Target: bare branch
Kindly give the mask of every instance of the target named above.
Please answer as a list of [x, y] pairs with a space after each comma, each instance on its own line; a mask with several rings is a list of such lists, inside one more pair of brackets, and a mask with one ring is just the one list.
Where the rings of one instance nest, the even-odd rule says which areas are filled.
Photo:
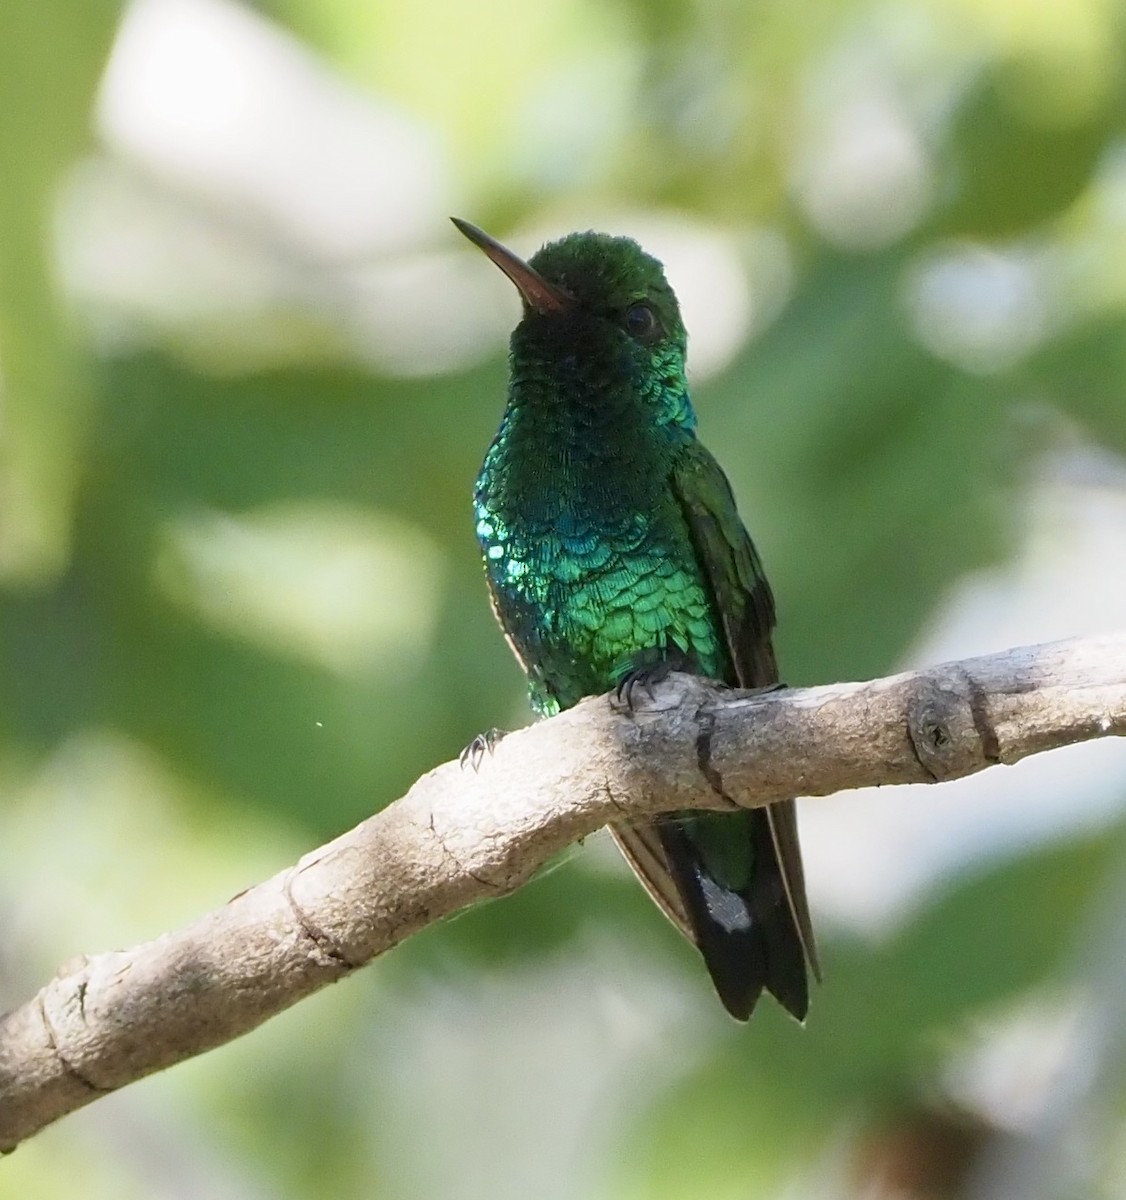
[[426, 926], [473, 902], [511, 892], [561, 849], [613, 819], [680, 809], [730, 807], [730, 796], [747, 806], [869, 785], [948, 780], [1083, 739], [1126, 734], [1126, 633], [1020, 649], [866, 683], [751, 694], [729, 691], [681, 674], [654, 688], [654, 701], [631, 715], [599, 697], [502, 741], [477, 772], [449, 762], [422, 777], [403, 798], [291, 867], [186, 927], [130, 950], [102, 954], [67, 964], [38, 995], [0, 1021], [0, 1150], [5, 1150], [96, 1097], [239, 1036], [308, 994], [342, 977]]

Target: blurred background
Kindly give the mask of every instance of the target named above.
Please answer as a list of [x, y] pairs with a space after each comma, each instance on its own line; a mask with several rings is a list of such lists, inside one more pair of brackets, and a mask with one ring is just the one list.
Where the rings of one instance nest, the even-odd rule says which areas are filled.
[[[385, 804], [482, 729], [527, 721], [521, 677], [491, 619], [471, 527], [470, 486], [503, 407], [505, 338], [518, 316], [517, 293], [446, 221], [460, 214], [530, 255], [544, 239], [587, 227], [633, 235], [664, 260], [684, 305], [701, 433], [728, 471], [777, 593], [782, 674], [793, 685], [844, 679], [1126, 625], [1126, 4], [1112, 0], [841, 0], [803, 5], [757, 0], [494, 0], [488, 5], [387, 0], [17, 0], [0, 8], [0, 1010], [28, 998], [70, 955], [126, 946], [188, 921]], [[1126, 1197], [1126, 746], [1108, 741], [1040, 757], [960, 783], [804, 802], [801, 824], [826, 977], [804, 1031], [766, 1001], [746, 1029], [724, 1017], [695, 955], [661, 918], [600, 835], [512, 897], [452, 919], [248, 1037], [70, 1116], [0, 1164], [4, 1200], [137, 1200], [807, 1198]]]

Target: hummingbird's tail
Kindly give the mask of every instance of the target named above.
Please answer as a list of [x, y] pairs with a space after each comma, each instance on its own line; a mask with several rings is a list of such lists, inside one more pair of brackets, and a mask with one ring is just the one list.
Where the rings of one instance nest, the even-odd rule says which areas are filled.
[[740, 1021], [748, 1019], [764, 987], [799, 1021], [806, 1017], [809, 999], [805, 952], [788, 902], [785, 885], [766, 814], [757, 809], [747, 814], [751, 837], [752, 865], [748, 882], [737, 890], [722, 883], [705, 850], [678, 821], [661, 825], [661, 838], [685, 902], [696, 942], [725, 1008]]
[[[741, 814], [698, 814], [686, 820], [666, 819], [658, 823], [613, 829], [615, 838], [652, 897], [700, 951], [721, 1001], [733, 1017], [747, 1021], [763, 989], [768, 991], [799, 1021], [806, 1017], [809, 998], [806, 943], [798, 927], [767, 811], [757, 808]], [[815, 950], [807, 959], [817, 973]], [[741, 875], [737, 888], [725, 881]]]

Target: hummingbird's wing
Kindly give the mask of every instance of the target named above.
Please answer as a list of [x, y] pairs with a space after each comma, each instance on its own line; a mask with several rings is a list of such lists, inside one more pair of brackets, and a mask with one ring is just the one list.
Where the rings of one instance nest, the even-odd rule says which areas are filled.
[[636, 876], [653, 900], [677, 929], [691, 942], [696, 942], [697, 938], [680, 890], [676, 882], [676, 874], [661, 840], [659, 826], [651, 822], [610, 825], [612, 837]]
[[[774, 602], [759, 556], [739, 517], [730, 485], [716, 461], [701, 444], [693, 440], [683, 449], [674, 466], [672, 482], [688, 524], [699, 562], [710, 584], [736, 677], [733, 681], [746, 688], [766, 687], [779, 681], [770, 635], [775, 622]], [[820, 979], [820, 969], [805, 892], [794, 802], [783, 802], [764, 807], [770, 834], [794, 925], [815, 978]]]

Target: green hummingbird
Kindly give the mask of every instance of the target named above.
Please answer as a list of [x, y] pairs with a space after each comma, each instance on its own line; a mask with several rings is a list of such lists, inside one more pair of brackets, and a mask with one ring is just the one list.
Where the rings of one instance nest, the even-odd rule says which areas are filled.
[[[757, 553], [738, 515], [730, 485], [712, 455], [699, 443], [686, 377], [686, 330], [661, 264], [628, 238], [584, 231], [547, 244], [527, 262], [477, 228], [455, 217], [454, 225], [506, 274], [523, 297], [523, 317], [511, 336], [507, 407], [476, 481], [474, 511], [494, 611], [528, 679], [532, 707], [544, 717], [614, 688], [626, 691], [675, 667], [746, 688], [767, 688], [779, 682], [770, 636], [775, 622], [774, 600]], [[807, 965], [820, 978], [806, 897], [794, 805], [787, 802], [732, 814], [699, 811], [611, 826], [615, 841], [655, 902], [700, 952], [727, 1012], [746, 1021], [764, 987], [799, 1021], [808, 1011]]]

